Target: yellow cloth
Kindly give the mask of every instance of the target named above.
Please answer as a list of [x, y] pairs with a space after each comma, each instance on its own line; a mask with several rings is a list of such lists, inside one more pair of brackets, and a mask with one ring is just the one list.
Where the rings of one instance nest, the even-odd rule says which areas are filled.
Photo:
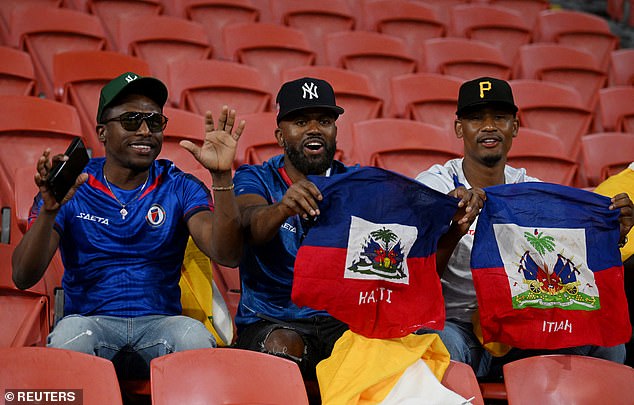
[[196, 319], [203, 323], [208, 330], [213, 334], [219, 346], [226, 346], [231, 343], [223, 340], [214, 327], [213, 312], [213, 303], [212, 268], [210, 260], [202, 251], [201, 252], [190, 237], [186, 249], [184, 257], [180, 282], [182, 311], [183, 315]]
[[331, 356], [317, 365], [317, 375], [323, 405], [348, 405], [357, 404], [361, 405], [377, 404], [386, 397], [406, 369], [421, 358], [440, 382], [450, 362], [448, 351], [437, 334], [415, 335], [411, 334], [402, 338], [388, 339], [370, 339], [347, 330], [336, 343]]
[[[613, 197], [620, 193], [627, 193], [630, 199], [634, 200], [634, 162], [628, 168], [617, 174], [610, 177], [596, 187], [594, 192], [608, 197]], [[621, 250], [622, 261], [626, 261], [634, 252], [634, 228], [632, 228], [627, 235], [628, 242]]]

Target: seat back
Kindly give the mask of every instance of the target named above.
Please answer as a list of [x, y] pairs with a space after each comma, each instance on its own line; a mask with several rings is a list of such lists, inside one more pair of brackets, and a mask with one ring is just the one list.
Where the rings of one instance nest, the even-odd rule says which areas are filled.
[[27, 51], [32, 56], [35, 74], [41, 91], [47, 98], [54, 98], [53, 83], [53, 59], [55, 54], [68, 51], [81, 50], [104, 50], [107, 44], [106, 35], [99, 20], [96, 16], [74, 10], [50, 7], [45, 9], [35, 6], [15, 8], [12, 17], [12, 40], [11, 45]]
[[630, 48], [625, 49], [621, 49], [611, 52], [610, 57], [609, 79], [612, 86], [619, 85], [634, 86], [634, 49]]
[[512, 166], [525, 168], [530, 176], [538, 178], [543, 181], [561, 184], [569, 186], [573, 186], [578, 167], [577, 161], [568, 157], [569, 153], [561, 139], [554, 135], [525, 127], [520, 127], [518, 135], [513, 141], [513, 144], [508, 154], [507, 163]]
[[258, 69], [264, 79], [269, 93], [276, 94], [282, 82], [282, 71], [287, 68], [310, 65], [314, 64], [315, 56], [310, 44], [303, 32], [297, 29], [277, 24], [261, 23], [245, 23], [226, 26], [223, 30], [223, 36], [226, 52], [232, 60]]
[[4, 392], [8, 389], [22, 389], [32, 390], [37, 387], [44, 387], [48, 390], [81, 390], [83, 403], [120, 405], [122, 401], [117, 378], [114, 367], [111, 361], [92, 355], [61, 349], [33, 347], [22, 347], [18, 348], [0, 348], [0, 363], [4, 365], [0, 369], [0, 389]]
[[392, 115], [424, 122], [445, 128], [449, 133], [453, 133], [457, 99], [462, 80], [455, 77], [433, 73], [414, 73], [416, 74], [403, 75], [392, 78], [391, 82], [393, 105], [394, 109]]
[[0, 60], [2, 60], [0, 67], [0, 95], [26, 95], [31, 96], [36, 95], [36, 82], [33, 64], [31, 57], [27, 52], [22, 51], [6, 46], [0, 46]]
[[273, 18], [280, 23], [303, 32], [315, 54], [315, 64], [326, 64], [325, 45], [325, 36], [330, 33], [342, 31], [350, 31], [355, 28], [357, 19], [350, 9], [346, 0], [321, 0], [317, 2], [309, 0], [277, 0], [272, 3]]
[[445, 372], [441, 381], [442, 385], [457, 393], [467, 399], [472, 398], [470, 403], [474, 405], [484, 405], [484, 401], [479, 386], [476, 376], [472, 368], [468, 364], [455, 361], [452, 360]]
[[577, 49], [585, 50], [593, 56], [598, 66], [603, 70], [607, 70], [610, 59], [610, 53], [618, 47], [618, 37], [612, 33], [609, 25], [605, 19], [596, 15], [582, 11], [566, 10], [545, 10], [538, 14], [535, 30], [536, 41], [543, 42], [555, 42], [561, 44], [568, 45]]
[[634, 134], [634, 86], [617, 86], [599, 89], [599, 107], [601, 122], [604, 131], [630, 132]]
[[544, 405], [565, 404], [590, 404], [605, 403], [616, 404], [629, 402], [634, 396], [634, 371], [631, 367], [607, 360], [585, 356], [565, 355], [541, 355], [514, 361], [503, 366], [504, 380], [508, 396], [508, 403], [516, 405], [540, 403]]
[[587, 52], [566, 45], [543, 43], [534, 43], [521, 46], [519, 52], [518, 71], [515, 77], [522, 79], [535, 79], [570, 85], [579, 91], [584, 106], [593, 111], [598, 98], [598, 90], [604, 87], [607, 81], [607, 74], [600, 69], [593, 56]]
[[283, 153], [283, 149], [278, 144], [275, 136], [276, 122], [276, 113], [272, 112], [259, 112], [261, 113], [241, 114], [236, 119], [246, 121], [245, 129], [238, 143], [234, 167], [237, 168], [243, 164], [261, 164], [272, 157]]
[[444, 129], [433, 125], [411, 120], [401, 119], [383, 118], [353, 123], [353, 138], [355, 142], [355, 157], [360, 164], [379, 167], [397, 172], [406, 176], [413, 178], [436, 163], [459, 157], [461, 153], [452, 143], [448, 134]]
[[383, 0], [367, 1], [363, 5], [366, 29], [401, 38], [404, 42], [408, 52], [413, 58], [419, 58], [421, 52], [420, 45], [423, 40], [445, 36], [447, 32], [447, 27], [440, 15], [438, 8], [422, 2]]
[[53, 60], [53, 74], [55, 93], [57, 99], [76, 108], [82, 126], [82, 130], [88, 148], [92, 149], [92, 156], [104, 156], [105, 151], [103, 145], [98, 139], [96, 131], [96, 115], [101, 88], [112, 79], [127, 71], [131, 71], [144, 76], [150, 74], [150, 68], [146, 62], [138, 58], [111, 51], [70, 51], [56, 54]]
[[12, 25], [12, 14], [14, 9], [18, 7], [30, 6], [49, 7], [61, 7], [64, 0], [5, 0], [0, 3], [0, 43], [5, 44], [9, 44], [11, 40], [10, 26]]
[[[152, 75], [164, 81], [167, 81], [167, 65], [171, 62], [177, 60], [186, 60], [207, 59], [212, 56], [212, 49], [202, 24], [176, 17], [148, 15], [129, 15], [120, 18], [118, 26], [118, 41], [121, 52], [140, 58], [147, 62], [150, 67]], [[143, 27], [142, 31], [139, 27]]]
[[177, 352], [156, 358], [151, 361], [151, 379], [152, 399], [153, 405], [163, 405], [180, 403], [187, 404], [203, 403], [208, 404], [221, 404], [225, 403], [242, 404], [264, 404], [277, 405], [295, 404], [300, 405], [309, 403], [299, 367], [292, 361], [264, 353], [239, 349], [223, 348], [221, 349], [202, 349]]
[[226, 104], [235, 109], [240, 114], [268, 111], [271, 101], [271, 96], [267, 89], [264, 78], [256, 68], [233, 62], [213, 60], [184, 60], [172, 62], [168, 66], [168, 87], [172, 90], [173, 98], [179, 100], [178, 107], [203, 115], [208, 110], [215, 114]]
[[419, 65], [419, 72], [436, 73], [453, 76], [468, 80], [483, 76], [488, 76], [508, 80], [511, 76], [511, 67], [505, 60], [500, 49], [493, 45], [479, 40], [453, 37], [451, 38], [436, 38], [423, 41], [423, 55]]
[[582, 138], [583, 146], [583, 161], [588, 182], [590, 186], [595, 186], [612, 175], [624, 170], [633, 160], [632, 152], [634, 149], [634, 137], [631, 133], [608, 132], [587, 134]]
[[186, 172], [204, 169], [202, 165], [192, 156], [190, 152], [179, 145], [180, 140], [188, 140], [201, 147], [205, 134], [205, 120], [204, 116], [188, 111], [169, 107], [165, 107], [162, 113], [168, 117], [168, 123], [163, 135], [163, 142], [161, 152], [158, 158], [168, 159], [172, 161], [178, 168]]
[[539, 13], [544, 10], [548, 9], [550, 6], [550, 0], [487, 0], [492, 5], [508, 8], [518, 12], [522, 15], [525, 20], [530, 27], [534, 27]]
[[530, 43], [532, 39], [532, 28], [521, 13], [503, 7], [481, 4], [465, 4], [451, 7], [451, 31], [453, 35], [483, 41], [499, 48], [505, 61], [509, 66], [513, 66], [517, 58], [517, 53], [520, 46]]

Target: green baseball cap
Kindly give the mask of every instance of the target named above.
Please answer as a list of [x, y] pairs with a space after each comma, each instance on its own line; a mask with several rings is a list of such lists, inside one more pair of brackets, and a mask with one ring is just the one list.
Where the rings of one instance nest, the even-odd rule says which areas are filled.
[[117, 97], [123, 94], [138, 94], [146, 96], [153, 100], [162, 108], [167, 100], [168, 94], [167, 88], [163, 82], [153, 77], [144, 77], [132, 72], [127, 72], [120, 75], [109, 82], [101, 89], [99, 102], [96, 119], [98, 124], [102, 122], [102, 114], [105, 109], [110, 106]]

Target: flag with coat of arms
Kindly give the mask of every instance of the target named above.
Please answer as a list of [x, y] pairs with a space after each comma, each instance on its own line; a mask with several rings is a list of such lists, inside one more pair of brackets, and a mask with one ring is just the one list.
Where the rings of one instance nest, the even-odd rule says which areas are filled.
[[402, 337], [422, 327], [440, 329], [444, 326], [444, 305], [439, 278], [436, 271], [436, 250], [438, 240], [447, 230], [457, 207], [458, 199], [438, 192], [402, 175], [374, 167], [364, 167], [347, 173], [330, 176], [308, 176], [322, 193], [323, 199], [319, 205], [320, 215], [308, 232], [298, 251], [295, 263], [292, 299], [298, 305], [328, 311], [330, 315], [348, 324], [352, 331], [368, 338], [393, 338]]
[[584, 190], [548, 183], [529, 182], [485, 188], [487, 198], [478, 219], [471, 258], [472, 273], [477, 296], [484, 342], [499, 342], [523, 349], [554, 349], [584, 345], [614, 346], [628, 341], [632, 333], [624, 288], [623, 267], [618, 248], [619, 232], [619, 210], [609, 210], [610, 199]]

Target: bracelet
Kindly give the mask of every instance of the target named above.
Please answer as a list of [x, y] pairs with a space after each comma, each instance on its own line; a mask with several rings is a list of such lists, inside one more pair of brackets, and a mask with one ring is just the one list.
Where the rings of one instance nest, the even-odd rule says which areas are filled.
[[212, 190], [215, 191], [229, 191], [234, 189], [234, 185], [233, 183], [229, 186], [213, 186], [212, 184]]
[[627, 235], [626, 235], [623, 241], [618, 243], [618, 247], [621, 248], [622, 248], [628, 243], [628, 239]]

